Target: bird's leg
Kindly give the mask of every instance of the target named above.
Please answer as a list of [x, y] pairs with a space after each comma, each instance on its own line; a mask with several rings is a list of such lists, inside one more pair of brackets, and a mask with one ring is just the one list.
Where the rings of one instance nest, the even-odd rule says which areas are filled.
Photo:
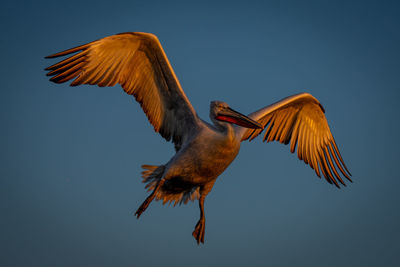
[[164, 178], [160, 180], [157, 185], [153, 191], [146, 199], [141, 205], [136, 212], [135, 215], [139, 218], [141, 214], [145, 211], [156, 195], [157, 192], [161, 187], [164, 184], [165, 180]]
[[195, 229], [192, 234], [195, 239], [196, 239], [197, 243], [197, 244], [204, 243], [205, 229], [205, 219], [204, 206], [204, 202], [205, 198], [207, 195], [211, 190], [215, 182], [215, 180], [206, 184], [200, 188], [200, 197], [199, 202], [200, 214], [200, 218], [198, 222], [195, 227]]
[[200, 214], [200, 218], [195, 227], [195, 229], [192, 234], [195, 239], [197, 240], [197, 244], [200, 244], [200, 242], [204, 243], [205, 229], [205, 224], [204, 205], [205, 195], [201, 195], [200, 199], [199, 200]]

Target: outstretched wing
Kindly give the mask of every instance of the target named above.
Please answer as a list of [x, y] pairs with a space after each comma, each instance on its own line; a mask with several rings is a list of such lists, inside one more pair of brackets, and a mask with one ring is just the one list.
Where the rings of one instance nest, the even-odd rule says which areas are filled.
[[[328, 182], [332, 184], [332, 181], [338, 188], [340, 184], [335, 180], [335, 176], [339, 180], [341, 184], [345, 185], [337, 169], [349, 180], [351, 175], [344, 163], [329, 127], [324, 112], [325, 112], [318, 100], [308, 93], [302, 93], [285, 98], [271, 105], [261, 109], [249, 115], [249, 117], [266, 127], [265, 133], [263, 141], [278, 141], [285, 144], [290, 143], [290, 149], [293, 154], [297, 145], [297, 152], [299, 159], [310, 165], [315, 171], [320, 178], [320, 170]], [[264, 129], [249, 129], [243, 128], [239, 134], [242, 134], [242, 140], [253, 139], [261, 133]]]
[[56, 83], [62, 83], [74, 79], [70, 85], [75, 86], [82, 84], [97, 85], [101, 87], [112, 86], [119, 83], [127, 94], [133, 95], [140, 104], [155, 131], [168, 141], [172, 139], [177, 150], [191, 131], [197, 127], [198, 119], [195, 111], [182, 89], [176, 76], [157, 37], [153, 34], [133, 32], [131, 33], [123, 33], [107, 37], [46, 57], [52, 58], [75, 54], [47, 68], [47, 76], [53, 76], [50, 80]]

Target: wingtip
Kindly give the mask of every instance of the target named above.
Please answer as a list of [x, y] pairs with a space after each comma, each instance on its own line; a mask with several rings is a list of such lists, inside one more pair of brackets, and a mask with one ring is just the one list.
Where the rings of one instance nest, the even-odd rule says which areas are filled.
[[335, 185], [337, 189], [341, 189], [340, 185], [336, 182], [332, 183]]
[[56, 53], [54, 54], [48, 55], [43, 58], [48, 59], [49, 59], [53, 58], [58, 57], [60, 53]]
[[49, 81], [55, 83], [59, 84], [61, 82], [56, 81], [58, 80], [52, 79], [55, 77], [53, 77], [49, 79]]
[[325, 110], [321, 103], [317, 103], [319, 104], [319, 106], [323, 112], [324, 114], [325, 112]]

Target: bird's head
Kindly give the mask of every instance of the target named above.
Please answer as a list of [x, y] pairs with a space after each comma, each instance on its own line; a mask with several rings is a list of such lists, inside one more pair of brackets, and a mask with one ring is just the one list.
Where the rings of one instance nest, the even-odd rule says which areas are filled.
[[210, 104], [210, 118], [216, 125], [222, 125], [218, 122], [233, 123], [243, 127], [257, 129], [263, 129], [262, 125], [248, 117], [230, 108], [228, 104], [224, 102], [220, 101], [212, 101]]

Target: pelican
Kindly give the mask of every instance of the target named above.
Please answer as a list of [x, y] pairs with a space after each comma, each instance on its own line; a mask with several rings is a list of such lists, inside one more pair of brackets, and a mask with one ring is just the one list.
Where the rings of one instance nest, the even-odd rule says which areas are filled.
[[294, 153], [297, 145], [298, 158], [314, 169], [318, 177], [324, 176], [327, 182], [336, 186], [345, 185], [343, 176], [350, 180], [351, 175], [344, 162], [326, 120], [324, 108], [316, 98], [307, 93], [301, 93], [287, 97], [275, 103], [260, 109], [246, 116], [229, 107], [227, 103], [220, 101], [211, 101], [209, 114], [212, 124], [205, 121], [200, 118], [186, 96], [157, 37], [151, 33], [129, 32], [110, 36], [48, 56], [45, 58], [69, 57], [45, 69], [52, 82], [63, 83], [73, 79], [70, 85], [75, 86], [83, 84], [97, 85], [101, 87], [119, 84], [127, 94], [133, 95], [138, 102], [157, 133], [174, 144], [176, 153], [169, 161], [162, 165], [143, 165], [142, 178], [150, 194], [135, 213], [138, 219], [154, 199], [175, 205], [199, 200], [200, 217], [192, 234], [198, 244], [204, 243], [205, 225], [204, 201], [218, 177], [228, 167], [238, 154], [241, 142], [247, 140], [251, 141], [265, 130], [263, 141], [278, 141], [284, 144], [290, 144], [290, 151]]

